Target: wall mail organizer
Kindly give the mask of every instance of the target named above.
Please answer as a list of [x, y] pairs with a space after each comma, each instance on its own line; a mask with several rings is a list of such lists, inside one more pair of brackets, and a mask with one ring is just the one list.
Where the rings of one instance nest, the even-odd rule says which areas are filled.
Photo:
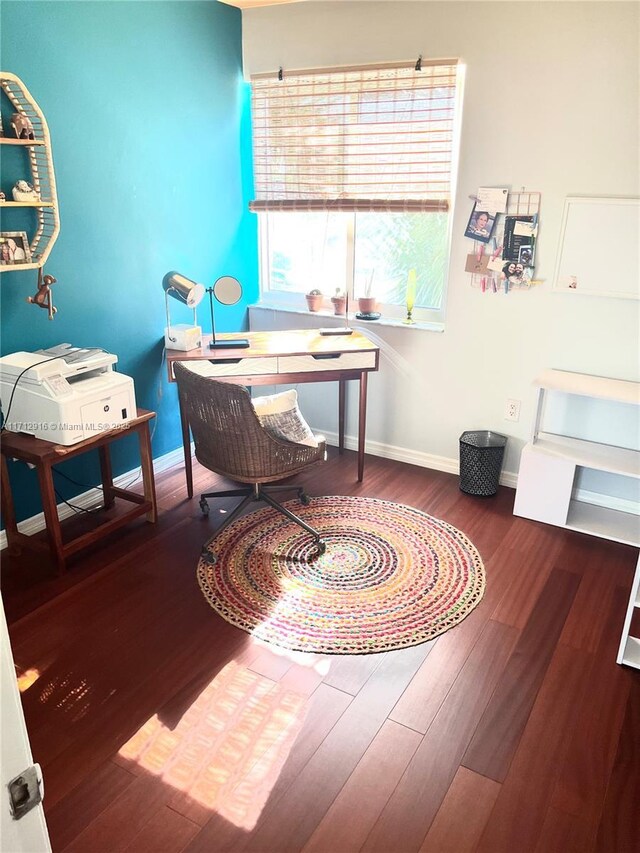
[[[468, 255], [465, 270], [471, 274], [471, 285], [485, 293], [508, 293], [514, 290], [527, 290], [541, 281], [535, 279], [536, 246], [537, 242], [541, 196], [541, 192], [510, 192], [503, 188], [481, 188], [477, 197], [473, 197], [475, 204], [464, 235], [474, 240], [474, 251]], [[492, 203], [500, 206], [497, 210], [490, 207]], [[505, 193], [505, 198], [500, 200], [499, 193]]]

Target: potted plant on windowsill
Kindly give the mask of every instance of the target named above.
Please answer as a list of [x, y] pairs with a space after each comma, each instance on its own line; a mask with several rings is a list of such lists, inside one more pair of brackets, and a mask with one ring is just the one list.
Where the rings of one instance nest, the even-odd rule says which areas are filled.
[[305, 295], [309, 312], [318, 312], [322, 307], [323, 300], [323, 296], [320, 290], [316, 289], [312, 289], [310, 292]]
[[330, 297], [334, 307], [334, 315], [344, 315], [346, 311], [346, 296], [344, 292], [341, 288], [337, 288], [334, 296]]
[[375, 273], [375, 269], [372, 269], [370, 274], [367, 279], [364, 290], [364, 295], [358, 298], [359, 313], [368, 315], [376, 312], [377, 304], [377, 300], [373, 293], [373, 284]]

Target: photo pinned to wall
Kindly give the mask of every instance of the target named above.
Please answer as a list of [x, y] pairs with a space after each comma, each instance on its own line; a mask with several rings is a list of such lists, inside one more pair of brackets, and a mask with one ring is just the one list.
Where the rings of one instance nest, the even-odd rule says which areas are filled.
[[514, 216], [506, 215], [504, 225], [503, 254], [503, 259], [511, 261], [520, 261], [520, 251], [526, 247], [528, 247], [531, 253], [530, 262], [531, 266], [533, 262], [533, 248], [535, 237], [537, 233], [537, 222], [534, 226], [534, 216]]
[[497, 214], [486, 210], [479, 209], [476, 201], [473, 207], [464, 235], [465, 236], [483, 243], [488, 243], [495, 227]]
[[465, 270], [472, 273], [471, 280], [472, 286], [478, 288], [483, 292], [508, 294], [513, 290], [527, 290], [541, 281], [535, 279], [535, 262], [540, 202], [540, 193], [525, 192], [523, 187], [522, 192], [509, 193], [503, 216], [496, 216], [497, 222], [489, 242], [490, 246], [481, 245], [478, 250], [478, 257], [486, 253], [482, 266], [477, 256], [475, 267], [469, 254]]
[[[506, 215], [504, 223], [503, 250], [502, 255], [504, 260], [508, 262], [502, 270], [502, 282], [512, 286], [529, 286], [533, 279], [534, 271], [535, 242], [537, 235], [537, 214], [532, 215]], [[511, 271], [509, 264], [515, 266], [515, 271]], [[506, 266], [509, 266], [509, 271], [505, 272]]]
[[533, 244], [525, 244], [520, 247], [518, 255], [518, 262], [526, 266], [533, 266], [534, 250]]
[[529, 266], [525, 266], [522, 262], [507, 261], [503, 266], [501, 272], [502, 281], [506, 280], [512, 285], [526, 285], [530, 283], [533, 277], [533, 267]]

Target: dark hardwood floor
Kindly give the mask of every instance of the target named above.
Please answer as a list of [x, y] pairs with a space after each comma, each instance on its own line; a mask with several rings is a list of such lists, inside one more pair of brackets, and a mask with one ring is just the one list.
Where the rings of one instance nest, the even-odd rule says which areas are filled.
[[[252, 851], [256, 853], [377, 851], [383, 853], [490, 851], [494, 853], [637, 853], [640, 849], [640, 672], [614, 664], [637, 554], [635, 549], [513, 517], [513, 490], [502, 488], [494, 499], [475, 499], [460, 493], [456, 477], [368, 456], [363, 485], [355, 481], [355, 453], [339, 457], [332, 449], [329, 461], [303, 478], [310, 494], [363, 494], [413, 505], [462, 529], [477, 546], [485, 562], [488, 583], [483, 601], [462, 624], [430, 643], [387, 654], [336, 657], [296, 654], [258, 643], [217, 616], [205, 602], [194, 577], [199, 548], [220, 516], [201, 520], [197, 500], [187, 501], [181, 467], [158, 477], [159, 524], [134, 523], [107, 542], [73, 559], [65, 577], [56, 578], [42, 557], [3, 558], [3, 594], [33, 753], [44, 769], [46, 815], [54, 851], [69, 853]], [[195, 464], [195, 492], [213, 485], [215, 477]]]

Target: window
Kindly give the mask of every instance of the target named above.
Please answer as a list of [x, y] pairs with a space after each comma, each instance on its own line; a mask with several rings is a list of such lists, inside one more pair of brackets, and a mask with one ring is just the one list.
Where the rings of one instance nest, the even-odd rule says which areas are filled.
[[415, 269], [417, 284], [415, 319], [442, 320], [449, 250], [449, 210], [452, 193], [455, 129], [459, 102], [460, 72], [456, 62], [450, 60], [414, 67], [369, 68], [287, 74], [280, 80], [271, 75], [254, 78], [252, 94], [253, 139], [256, 198], [249, 207], [260, 215], [261, 257], [261, 282], [263, 297], [270, 302], [304, 304], [301, 295], [316, 287], [329, 297], [338, 289], [347, 290], [353, 299], [371, 292], [382, 305], [385, 316], [405, 316], [408, 272]]

